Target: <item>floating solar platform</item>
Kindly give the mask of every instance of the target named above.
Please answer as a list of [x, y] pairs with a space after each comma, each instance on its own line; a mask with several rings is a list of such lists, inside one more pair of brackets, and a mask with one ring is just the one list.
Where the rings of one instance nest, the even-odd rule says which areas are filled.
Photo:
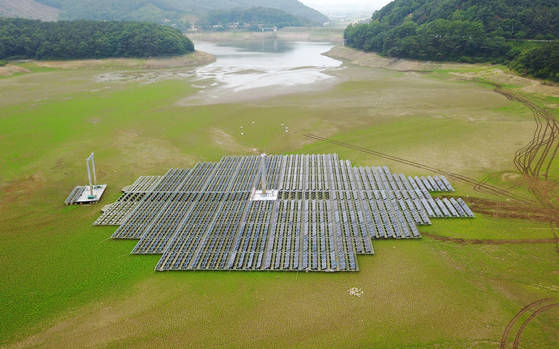
[[344, 271], [358, 271], [357, 254], [374, 254], [372, 241], [376, 239], [416, 239], [421, 237], [417, 226], [431, 224], [431, 218], [473, 218], [474, 214], [462, 199], [433, 198], [429, 192], [450, 192], [454, 190], [445, 177], [407, 177], [401, 174], [392, 174], [387, 167], [353, 167], [349, 161], [340, 160], [336, 154], [324, 155], [290, 155], [225, 157], [218, 162], [202, 162], [190, 169], [171, 169], [164, 176], [142, 177], [125, 189], [120, 199], [106, 208], [95, 224], [119, 226], [111, 238], [139, 240], [132, 253], [140, 255], [163, 255], [154, 270], [161, 271], [184, 270], [291, 271], [335, 272]]
[[107, 187], [107, 185], [94, 185], [92, 189], [88, 186], [78, 186], [74, 188], [65, 201], [65, 205], [90, 205], [95, 204], [99, 202]]
[[[86, 163], [89, 181], [89, 186], [78, 186], [74, 188], [68, 196], [65, 201], [65, 205], [90, 205], [98, 203], [103, 195], [108, 185], [98, 185], [97, 182], [94, 158], [94, 153], [91, 153], [87, 159], [86, 158]], [[92, 173], [93, 175], [93, 182], [92, 179]]]

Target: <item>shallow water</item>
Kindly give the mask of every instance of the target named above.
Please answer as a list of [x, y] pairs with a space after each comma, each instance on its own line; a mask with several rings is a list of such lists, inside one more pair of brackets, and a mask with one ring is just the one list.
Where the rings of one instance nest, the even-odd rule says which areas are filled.
[[343, 62], [321, 55], [331, 49], [333, 45], [328, 43], [304, 42], [287, 42], [271, 39], [270, 40], [220, 43], [196, 42], [197, 50], [208, 52], [216, 57], [216, 62], [196, 69], [195, 74], [199, 81], [209, 81], [210, 90], [206, 91], [206, 96], [215, 99], [225, 96], [244, 94], [251, 90], [256, 95], [270, 95], [270, 91], [276, 91], [272, 95], [279, 94], [287, 88], [307, 86], [327, 80], [336, 80], [333, 76], [326, 74], [326, 70], [339, 68]]

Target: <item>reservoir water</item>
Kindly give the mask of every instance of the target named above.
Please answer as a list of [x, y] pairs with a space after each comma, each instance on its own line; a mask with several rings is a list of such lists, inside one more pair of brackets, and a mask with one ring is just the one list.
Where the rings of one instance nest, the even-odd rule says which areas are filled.
[[198, 82], [207, 82], [206, 89], [196, 97], [207, 103], [216, 102], [229, 99], [235, 100], [259, 97], [266, 97], [293, 92], [295, 88], [299, 90], [311, 89], [319, 83], [333, 82], [337, 79], [331, 75], [327, 74], [327, 70], [338, 69], [342, 66], [342, 62], [323, 55], [334, 46], [329, 43], [305, 42], [288, 42], [274, 39], [253, 41], [238, 41], [223, 43], [196, 42], [196, 49], [216, 56], [216, 62], [196, 69], [195, 74]]

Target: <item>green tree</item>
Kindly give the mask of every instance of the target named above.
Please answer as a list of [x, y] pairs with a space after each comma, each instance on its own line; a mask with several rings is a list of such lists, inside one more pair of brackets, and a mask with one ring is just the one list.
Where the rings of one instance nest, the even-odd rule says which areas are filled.
[[166, 55], [179, 55], [195, 51], [192, 42], [176, 29], [159, 25], [146, 23], [124, 22], [69, 21], [53, 22], [44, 22], [20, 19], [0, 19], [0, 58], [18, 57], [44, 59], [96, 58], [113, 57], [142, 57]]

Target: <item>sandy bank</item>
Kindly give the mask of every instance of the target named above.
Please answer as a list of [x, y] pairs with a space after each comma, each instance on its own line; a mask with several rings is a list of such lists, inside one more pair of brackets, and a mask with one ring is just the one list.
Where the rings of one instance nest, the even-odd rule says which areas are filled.
[[169, 68], [174, 68], [203, 65], [211, 63], [215, 61], [215, 57], [205, 52], [195, 51], [197, 52], [182, 56], [155, 58], [138, 59], [136, 58], [116, 58], [102, 59], [80, 60], [58, 61], [37, 61], [35, 65], [42, 67], [64, 69], [80, 69], [108, 67], [120, 67], [146, 69]]
[[325, 54], [330, 57], [341, 60], [347, 63], [369, 68], [384, 69], [403, 72], [430, 72], [443, 70], [448, 71], [450, 77], [459, 80], [478, 80], [480, 79], [503, 85], [511, 85], [518, 86], [522, 92], [531, 93], [538, 93], [546, 96], [559, 97], [559, 85], [520, 76], [511, 71], [506, 66], [485, 64], [470, 64], [446, 62], [434, 62], [382, 57], [378, 54], [365, 52], [346, 47], [337, 46]]
[[377, 54], [365, 52], [346, 47], [337, 46], [325, 54], [326, 55], [332, 58], [339, 59], [349, 63], [361, 66], [373, 68], [382, 68], [392, 70], [405, 72], [412, 71], [426, 72], [444, 68], [449, 69], [455, 66], [466, 66], [463, 64], [454, 64], [427, 62], [394, 58], [383, 57]]
[[[212, 63], [216, 60], [214, 56], [204, 52], [196, 51], [197, 52], [182, 56], [155, 58], [147, 58], [143, 59], [135, 58], [119, 58], [97, 59], [75, 60], [63, 60], [35, 61], [31, 60], [23, 62], [14, 62], [3, 67], [0, 67], [0, 76], [11, 76], [20, 73], [28, 73], [33, 71], [32, 67], [39, 68], [44, 68], [68, 70], [89, 69], [125, 68], [142, 69], [159, 69], [172, 68], [195, 67]], [[24, 63], [26, 66], [19, 66]]]

